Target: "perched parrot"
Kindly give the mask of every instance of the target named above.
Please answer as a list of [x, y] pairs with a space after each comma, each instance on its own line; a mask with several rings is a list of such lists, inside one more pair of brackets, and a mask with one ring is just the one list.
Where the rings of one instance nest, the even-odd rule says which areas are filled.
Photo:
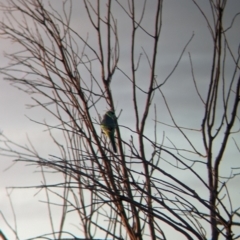
[[116, 117], [113, 111], [109, 110], [110, 111], [107, 111], [103, 117], [103, 118], [100, 125], [102, 130], [106, 136], [110, 139], [113, 149], [116, 154], [117, 150], [115, 142], [114, 135], [116, 127]]

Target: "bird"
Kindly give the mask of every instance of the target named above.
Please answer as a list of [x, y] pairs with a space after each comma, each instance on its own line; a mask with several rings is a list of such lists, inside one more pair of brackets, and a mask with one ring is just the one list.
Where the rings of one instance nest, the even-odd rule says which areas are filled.
[[113, 150], [116, 154], [117, 150], [114, 136], [116, 127], [116, 117], [114, 111], [110, 110], [104, 114], [104, 115], [100, 125], [103, 132], [106, 136], [110, 139]]

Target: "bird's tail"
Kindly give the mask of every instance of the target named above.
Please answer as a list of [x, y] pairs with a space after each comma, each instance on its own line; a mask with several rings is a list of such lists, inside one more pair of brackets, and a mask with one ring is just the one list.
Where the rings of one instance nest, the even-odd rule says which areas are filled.
[[114, 152], [117, 153], [117, 150], [115, 140], [114, 135], [110, 135], [110, 139]]

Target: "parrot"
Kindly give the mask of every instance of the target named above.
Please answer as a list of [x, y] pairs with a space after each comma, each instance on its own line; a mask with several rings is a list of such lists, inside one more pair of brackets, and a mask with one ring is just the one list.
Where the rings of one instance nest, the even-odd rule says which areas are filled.
[[112, 110], [108, 110], [104, 115], [100, 125], [103, 132], [106, 136], [110, 139], [112, 147], [115, 153], [117, 152], [116, 144], [115, 142], [114, 135], [116, 127], [116, 117], [113, 111]]

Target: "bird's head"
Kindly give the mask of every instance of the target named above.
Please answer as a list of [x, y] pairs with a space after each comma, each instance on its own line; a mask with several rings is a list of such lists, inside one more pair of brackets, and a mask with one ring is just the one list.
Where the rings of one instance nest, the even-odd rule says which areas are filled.
[[115, 113], [111, 110], [110, 110], [106, 112], [106, 116], [107, 115], [113, 119], [115, 119], [116, 118]]

